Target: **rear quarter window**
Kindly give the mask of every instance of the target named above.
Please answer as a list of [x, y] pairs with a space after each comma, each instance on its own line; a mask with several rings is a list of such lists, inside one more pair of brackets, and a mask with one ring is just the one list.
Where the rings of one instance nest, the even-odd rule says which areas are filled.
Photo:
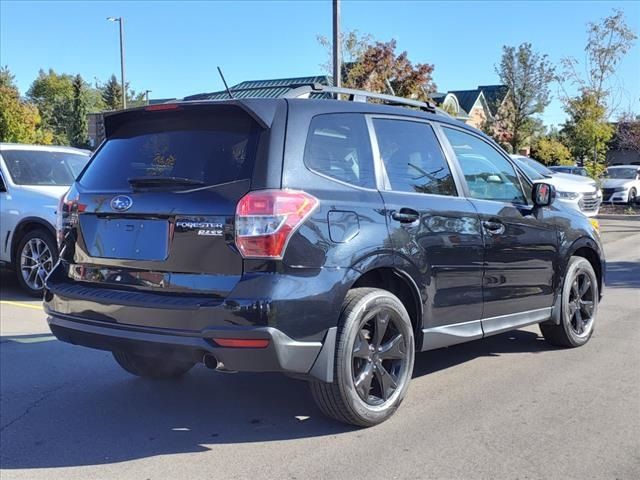
[[360, 114], [346, 114], [330, 114], [318, 115], [312, 119], [305, 146], [304, 161], [308, 168], [329, 177], [343, 182], [361, 187], [371, 188], [375, 187], [372, 153], [368, 131], [364, 116]]
[[254, 120], [242, 111], [210, 109], [195, 111], [153, 112], [141, 115], [121, 124], [109, 137], [80, 178], [79, 183], [84, 187], [95, 190], [130, 189], [129, 179], [145, 177], [175, 177], [188, 179], [210, 185], [252, 178], [258, 139], [261, 130]]

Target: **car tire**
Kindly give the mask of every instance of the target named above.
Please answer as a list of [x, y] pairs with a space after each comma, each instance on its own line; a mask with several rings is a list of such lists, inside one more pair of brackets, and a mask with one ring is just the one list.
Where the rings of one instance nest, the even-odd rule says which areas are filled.
[[598, 281], [592, 265], [586, 258], [573, 256], [569, 261], [562, 290], [560, 324], [545, 322], [540, 324], [540, 329], [546, 341], [555, 346], [572, 348], [581, 346], [587, 343], [593, 334], [598, 309], [599, 293]]
[[158, 357], [147, 357], [126, 352], [112, 352], [116, 361], [124, 370], [133, 375], [141, 377], [156, 379], [168, 379], [180, 377], [189, 371], [195, 364], [191, 362], [181, 362], [169, 359]]
[[46, 277], [58, 260], [58, 253], [56, 241], [52, 235], [46, 230], [42, 228], [37, 228], [26, 233], [20, 240], [17, 247], [13, 264], [19, 285], [30, 296], [43, 298], [44, 284]]
[[631, 188], [628, 198], [628, 205], [632, 206], [636, 204], [638, 201], [637, 192], [635, 188]]
[[338, 337], [336, 345], [333, 383], [311, 381], [311, 390], [314, 400], [325, 415], [347, 424], [364, 427], [376, 425], [388, 419], [399, 407], [407, 392], [413, 369], [415, 354], [413, 327], [409, 316], [402, 302], [394, 295], [387, 291], [373, 288], [357, 288], [349, 291], [344, 301], [338, 326]]

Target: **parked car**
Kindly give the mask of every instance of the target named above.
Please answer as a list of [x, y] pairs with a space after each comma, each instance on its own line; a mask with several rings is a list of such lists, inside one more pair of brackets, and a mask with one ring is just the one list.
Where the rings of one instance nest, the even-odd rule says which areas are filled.
[[547, 171], [546, 167], [532, 159], [524, 159], [528, 157], [516, 156], [512, 156], [531, 181], [535, 183], [541, 182], [550, 184], [555, 187], [557, 200], [569, 207], [581, 212], [588, 217], [592, 217], [597, 215], [602, 201], [602, 193], [593, 180], [585, 181], [581, 176], [558, 173]]
[[549, 166], [548, 168], [553, 172], [570, 174], [574, 175], [578, 175], [583, 177], [587, 177], [589, 176], [587, 172], [586, 168], [577, 166]]
[[604, 201], [614, 203], [626, 203], [630, 205], [637, 204], [640, 191], [640, 166], [634, 165], [615, 165], [607, 168], [602, 184], [602, 188]]
[[29, 295], [42, 297], [45, 278], [57, 260], [57, 249], [55, 233], [56, 211], [59, 200], [68, 189], [89, 159], [89, 152], [76, 148], [0, 143], [0, 260], [15, 270], [19, 284]]
[[520, 160], [528, 165], [542, 175], [547, 177], [551, 176], [555, 176], [559, 178], [563, 178], [568, 180], [587, 183], [589, 184], [596, 185], [597, 183], [595, 180], [587, 176], [578, 175], [570, 173], [557, 172], [552, 170], [548, 167], [533, 159], [522, 155], [510, 155], [512, 159]]
[[[394, 413], [407, 393], [416, 353], [477, 339], [536, 323], [549, 343], [566, 347], [583, 346], [592, 335], [603, 284], [604, 258], [598, 233], [587, 217], [554, 201], [554, 187], [547, 183], [532, 184], [522, 170], [488, 137], [419, 101], [314, 85], [298, 87], [284, 98], [177, 102], [122, 111], [105, 116], [106, 140], [62, 201], [60, 209], [61, 260], [48, 277], [44, 304], [51, 330], [61, 341], [111, 351], [118, 364], [131, 374], [159, 379], [183, 375], [198, 363], [220, 371], [276, 371], [307, 379], [321, 411], [342, 422], [363, 426], [378, 424]], [[393, 103], [300, 98], [311, 94], [332, 95], [339, 92], [354, 99]]]

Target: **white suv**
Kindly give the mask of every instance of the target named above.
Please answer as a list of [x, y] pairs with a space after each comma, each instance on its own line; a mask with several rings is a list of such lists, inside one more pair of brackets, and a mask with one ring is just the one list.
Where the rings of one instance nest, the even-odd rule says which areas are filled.
[[65, 193], [89, 160], [89, 152], [69, 147], [42, 146], [0, 143], [0, 261], [15, 269], [18, 281], [23, 289], [32, 296], [41, 296], [46, 276], [57, 260], [57, 247], [55, 234], [56, 212], [59, 200]]
[[540, 163], [530, 158], [518, 155], [510, 155], [534, 183], [542, 182], [551, 184], [556, 188], [557, 200], [589, 217], [597, 216], [599, 209], [602, 202], [602, 192], [598, 187], [595, 181], [589, 177], [552, 171]]

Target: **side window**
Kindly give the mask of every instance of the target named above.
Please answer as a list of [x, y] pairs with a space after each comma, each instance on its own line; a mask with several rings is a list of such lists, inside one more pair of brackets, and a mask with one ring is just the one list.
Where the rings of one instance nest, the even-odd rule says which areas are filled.
[[330, 177], [344, 182], [362, 187], [375, 188], [373, 164], [369, 136], [364, 116], [360, 114], [326, 114], [313, 117], [310, 127], [305, 148], [304, 161], [308, 168]]
[[527, 203], [515, 169], [502, 155], [487, 143], [476, 137], [458, 130], [444, 127], [443, 129], [456, 155], [470, 191], [470, 196], [474, 198], [514, 203]]
[[5, 192], [7, 191], [3, 176], [0, 172], [0, 192]]
[[374, 119], [373, 122], [381, 158], [385, 166], [392, 190], [397, 191], [455, 196], [457, 193], [453, 177], [432, 127], [425, 123], [411, 121], [391, 119]]

